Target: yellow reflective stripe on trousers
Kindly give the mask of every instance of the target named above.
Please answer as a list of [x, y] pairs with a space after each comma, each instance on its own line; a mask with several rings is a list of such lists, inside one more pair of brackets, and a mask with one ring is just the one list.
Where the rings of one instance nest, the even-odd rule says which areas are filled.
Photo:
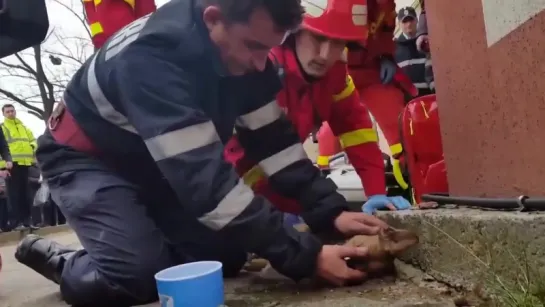
[[396, 155], [401, 153], [403, 149], [401, 143], [397, 143], [397, 144], [392, 145], [389, 147], [392, 155]]
[[340, 93], [333, 95], [333, 98], [334, 102], [337, 102], [342, 100], [350, 96], [355, 90], [355, 86], [353, 82], [352, 77], [349, 75], [347, 75], [346, 80], [346, 87]]
[[376, 130], [369, 128], [364, 129], [360, 129], [345, 133], [341, 134], [339, 138], [340, 138], [342, 147], [346, 148], [363, 144], [373, 142], [378, 142], [378, 136]]
[[93, 37], [104, 32], [102, 25], [101, 26], [100, 22], [96, 22], [90, 25], [90, 30], [91, 34]]
[[265, 177], [265, 174], [261, 168], [257, 165], [253, 167], [250, 170], [243, 174], [242, 178], [245, 184], [251, 187], [252, 187], [260, 180]]
[[320, 166], [325, 167], [329, 166], [329, 156], [318, 156], [316, 162], [317, 165]]
[[408, 184], [404, 179], [403, 177], [403, 173], [401, 169], [401, 166], [399, 160], [395, 159], [393, 159], [392, 164], [392, 171], [395, 179], [399, 186], [403, 189], [407, 189], [409, 185]]

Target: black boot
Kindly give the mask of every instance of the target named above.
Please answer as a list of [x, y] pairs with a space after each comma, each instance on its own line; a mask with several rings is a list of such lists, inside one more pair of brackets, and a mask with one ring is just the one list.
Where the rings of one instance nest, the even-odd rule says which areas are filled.
[[15, 252], [15, 258], [20, 262], [50, 280], [58, 284], [60, 283], [60, 278], [66, 257], [76, 250], [65, 247], [60, 244], [33, 234], [30, 234], [20, 241]]

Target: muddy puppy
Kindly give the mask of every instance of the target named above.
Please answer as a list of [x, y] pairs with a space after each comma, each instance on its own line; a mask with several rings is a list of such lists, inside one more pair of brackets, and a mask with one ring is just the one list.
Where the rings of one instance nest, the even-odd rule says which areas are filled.
[[369, 278], [392, 274], [395, 274], [394, 260], [405, 251], [418, 243], [419, 239], [417, 234], [408, 230], [402, 230], [391, 228], [383, 230], [377, 235], [372, 236], [360, 235], [355, 236], [347, 241], [345, 245], [357, 247], [364, 247], [368, 248], [368, 256], [362, 259], [348, 259], [348, 265], [353, 268], [366, 272]]
[[[418, 235], [412, 231], [390, 228], [383, 230], [377, 235], [370, 236], [364, 235], [357, 235], [345, 242], [344, 244], [357, 247], [366, 247], [369, 251], [367, 257], [360, 259], [347, 259], [348, 265], [353, 268], [361, 270], [367, 273], [369, 278], [395, 274], [394, 259], [400, 255], [409, 248], [417, 244], [419, 240]], [[262, 278], [270, 280], [288, 279], [278, 273], [266, 261], [260, 264], [260, 268], [264, 267], [260, 274]], [[304, 224], [294, 226], [298, 231], [303, 232], [309, 231], [308, 225]]]

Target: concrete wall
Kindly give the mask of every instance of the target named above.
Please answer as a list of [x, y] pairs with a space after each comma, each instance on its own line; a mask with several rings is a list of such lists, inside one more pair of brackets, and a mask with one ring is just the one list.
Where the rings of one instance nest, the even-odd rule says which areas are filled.
[[427, 7], [429, 28], [445, 156], [449, 183], [452, 195], [491, 196], [544, 195], [545, 191], [543, 180], [545, 167], [545, 144], [543, 140], [545, 124], [545, 43], [543, 39], [545, 24], [545, 0], [510, 1], [490, 0], [460, 0], [456, 1], [427, 1]]

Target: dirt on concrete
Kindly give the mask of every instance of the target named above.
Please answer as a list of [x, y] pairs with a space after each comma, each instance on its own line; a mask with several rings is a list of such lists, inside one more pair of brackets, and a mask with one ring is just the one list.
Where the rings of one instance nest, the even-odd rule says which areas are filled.
[[457, 288], [471, 289], [500, 282], [507, 285], [511, 281], [518, 281], [530, 274], [538, 273], [543, 277], [545, 262], [545, 213], [511, 212], [483, 210], [471, 208], [454, 208], [450, 209], [416, 210], [392, 212], [381, 212], [379, 215], [394, 227], [409, 229], [417, 232], [421, 240], [420, 247], [404, 255], [403, 260], [418, 267], [436, 279]]
[[[454, 306], [453, 301], [455, 295], [449, 288], [431, 281], [426, 275], [399, 263], [402, 278], [397, 280], [391, 278], [369, 281], [360, 286], [341, 288], [318, 288], [307, 283], [297, 284], [290, 282], [272, 282], [261, 279], [254, 274], [246, 273], [237, 278], [225, 281], [226, 305], [230, 307], [265, 307], [282, 306], [293, 307], [297, 306], [308, 307], [392, 306], [396, 307], [423, 306], [431, 306], [444, 307]], [[40, 276], [33, 271], [18, 263], [13, 257], [15, 245], [11, 244], [0, 247], [4, 263], [3, 269], [0, 273], [0, 307], [48, 307], [67, 306], [62, 301], [58, 292], [58, 286]], [[70, 233], [52, 235], [52, 238], [64, 244], [77, 248], [79, 244], [75, 235]], [[156, 303], [147, 306], [160, 306]]]

